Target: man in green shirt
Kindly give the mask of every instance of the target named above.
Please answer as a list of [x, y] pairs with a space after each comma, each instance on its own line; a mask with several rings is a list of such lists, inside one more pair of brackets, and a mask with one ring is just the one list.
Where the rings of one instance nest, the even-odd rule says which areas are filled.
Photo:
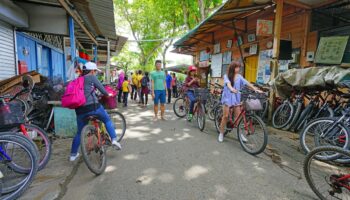
[[165, 75], [163, 71], [161, 71], [161, 66], [162, 62], [159, 60], [155, 61], [156, 71], [153, 71], [151, 74], [152, 93], [152, 97], [154, 100], [154, 106], [155, 120], [159, 119], [158, 118], [158, 105], [160, 101], [161, 107], [161, 119], [164, 120], [165, 120], [164, 116], [165, 112], [165, 107], [164, 105], [166, 101], [167, 92], [166, 89], [166, 79]]

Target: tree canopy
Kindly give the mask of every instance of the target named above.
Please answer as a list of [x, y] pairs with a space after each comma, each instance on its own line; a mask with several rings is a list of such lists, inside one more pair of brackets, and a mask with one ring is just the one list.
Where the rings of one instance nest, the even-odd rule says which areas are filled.
[[[117, 19], [116, 24], [126, 24], [130, 30], [133, 38], [128, 38], [135, 41], [139, 50], [138, 52], [131, 52], [126, 48], [123, 49], [122, 56], [124, 60], [128, 57], [131, 59], [136, 59], [138, 63], [132, 62], [128, 62], [139, 66], [137, 68], [148, 71], [153, 68], [155, 59], [160, 55], [161, 55], [165, 64], [167, 51], [174, 41], [174, 38], [178, 37], [184, 34], [210, 15], [213, 10], [222, 4], [223, 0], [166, 0], [114, 0], [116, 15], [120, 16]], [[124, 56], [130, 53], [134, 54], [130, 56]], [[162, 39], [167, 38], [166, 40], [153, 40], [156, 39]]]

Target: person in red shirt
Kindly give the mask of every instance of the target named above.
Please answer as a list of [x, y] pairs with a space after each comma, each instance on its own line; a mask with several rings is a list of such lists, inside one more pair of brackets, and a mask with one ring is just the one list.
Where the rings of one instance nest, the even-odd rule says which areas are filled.
[[185, 92], [187, 89], [187, 95], [190, 101], [190, 107], [188, 117], [188, 121], [191, 121], [193, 117], [193, 111], [196, 100], [194, 93], [194, 89], [197, 88], [199, 88], [199, 79], [195, 77], [196, 71], [197, 73], [197, 68], [193, 66], [190, 66], [188, 70], [188, 72], [187, 76], [185, 80]]

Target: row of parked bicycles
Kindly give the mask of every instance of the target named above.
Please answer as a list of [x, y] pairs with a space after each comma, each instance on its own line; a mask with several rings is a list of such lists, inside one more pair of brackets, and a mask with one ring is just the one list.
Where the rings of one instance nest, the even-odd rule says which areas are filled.
[[[273, 104], [274, 109], [271, 124], [274, 128], [294, 132], [299, 134], [300, 144], [302, 149], [306, 155], [303, 165], [304, 176], [310, 187], [319, 198], [323, 200], [334, 199], [350, 199], [350, 150], [350, 82], [342, 82], [336, 87], [307, 90], [295, 89], [293, 93], [286, 99], [276, 98]], [[268, 122], [268, 100], [264, 97], [269, 96], [270, 89], [268, 86], [254, 85], [266, 93], [263, 97], [257, 95], [253, 93], [248, 92], [243, 99], [243, 112], [247, 112], [240, 117], [244, 123], [237, 123], [230, 114], [225, 134], [231, 131], [233, 127], [237, 127], [238, 138], [241, 145], [246, 152], [255, 155], [264, 151], [267, 141], [267, 133], [264, 122]], [[223, 87], [217, 83], [213, 83], [208, 86], [211, 90], [197, 91], [198, 98], [194, 115], [200, 130], [204, 129], [206, 117], [214, 121], [216, 129], [219, 131], [222, 115], [221, 95]], [[179, 117], [184, 117], [188, 111], [188, 99], [183, 95], [174, 102], [174, 112]], [[248, 110], [244, 103], [250, 99], [260, 99], [262, 108], [258, 110]], [[242, 130], [255, 137], [243, 137], [239, 134]], [[245, 139], [252, 138], [253, 142]], [[205, 93], [209, 95], [202, 95]]]
[[[28, 84], [28, 82], [23, 82], [23, 86], [22, 89], [13, 95], [9, 94], [9, 95], [0, 96], [0, 199], [15, 199], [22, 195], [30, 185], [34, 179], [38, 171], [44, 169], [50, 160], [52, 148], [50, 140], [46, 131], [42, 128], [32, 123], [34, 118], [30, 119], [28, 118], [30, 111], [34, 110], [33, 104], [26, 102], [20, 97], [23, 95], [32, 94], [33, 85]], [[27, 96], [26, 99], [31, 100]]]

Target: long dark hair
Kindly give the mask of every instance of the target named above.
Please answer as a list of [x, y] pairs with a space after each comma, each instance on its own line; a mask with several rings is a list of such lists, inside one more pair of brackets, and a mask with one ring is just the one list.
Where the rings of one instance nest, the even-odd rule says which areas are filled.
[[239, 62], [234, 61], [232, 62], [231, 63], [227, 69], [227, 73], [226, 71], [229, 80], [230, 80], [232, 87], [234, 87], [234, 81], [236, 73], [235, 70], [238, 66], [238, 68], [242, 66], [241, 65]]

